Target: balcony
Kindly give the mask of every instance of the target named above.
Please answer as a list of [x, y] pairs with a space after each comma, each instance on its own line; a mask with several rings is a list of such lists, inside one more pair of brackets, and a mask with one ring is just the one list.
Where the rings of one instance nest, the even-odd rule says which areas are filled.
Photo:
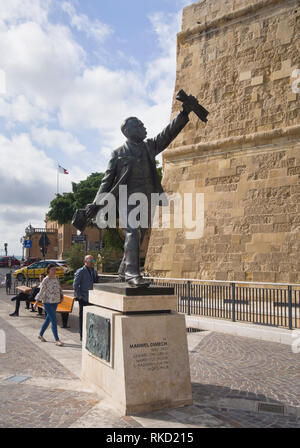
[[25, 229], [25, 232], [26, 236], [30, 236], [37, 233], [44, 233], [53, 234], [57, 233], [57, 229], [41, 228], [35, 228], [30, 225]]

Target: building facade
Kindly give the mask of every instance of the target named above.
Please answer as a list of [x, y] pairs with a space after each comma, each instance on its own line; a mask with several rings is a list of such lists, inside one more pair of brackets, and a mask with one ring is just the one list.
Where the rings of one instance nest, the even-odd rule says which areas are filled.
[[186, 7], [183, 11], [182, 30], [177, 37], [177, 70], [172, 116], [177, 113], [182, 105], [174, 98], [180, 88], [196, 96], [210, 113], [206, 125], [190, 113], [190, 122], [163, 154], [163, 186], [168, 193], [202, 193], [204, 200], [204, 226], [202, 236], [195, 239], [186, 239], [186, 228], [152, 229], [145, 268], [153, 275], [207, 279], [276, 282], [300, 282], [300, 122], [299, 103], [300, 81], [300, 9], [298, 0], [203, 0]]
[[[32, 246], [30, 249], [26, 249], [25, 257], [34, 257], [43, 258], [40, 248], [39, 242], [45, 232], [50, 242], [45, 259], [64, 259], [66, 253], [72, 244], [72, 239], [77, 236], [77, 229], [70, 224], [59, 225], [57, 222], [49, 221], [46, 217], [45, 222], [45, 228], [36, 228], [29, 226], [25, 229], [26, 239], [30, 239], [32, 242]], [[88, 226], [84, 233], [86, 237], [86, 250], [98, 250], [101, 237], [98, 228]]]

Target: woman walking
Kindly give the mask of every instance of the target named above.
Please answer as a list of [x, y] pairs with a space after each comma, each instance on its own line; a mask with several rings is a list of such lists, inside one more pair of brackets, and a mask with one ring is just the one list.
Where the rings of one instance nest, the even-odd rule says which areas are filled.
[[63, 295], [60, 285], [59, 281], [56, 277], [56, 265], [52, 263], [48, 265], [47, 270], [47, 277], [43, 281], [40, 286], [40, 291], [35, 298], [36, 302], [34, 305], [34, 309], [36, 309], [38, 301], [42, 301], [46, 314], [47, 312], [46, 318], [42, 326], [40, 333], [38, 337], [42, 342], [46, 342], [43, 336], [51, 321], [51, 326], [54, 337], [57, 345], [62, 347], [63, 343], [59, 339], [57, 331], [57, 326], [56, 311], [58, 304], [62, 301]]

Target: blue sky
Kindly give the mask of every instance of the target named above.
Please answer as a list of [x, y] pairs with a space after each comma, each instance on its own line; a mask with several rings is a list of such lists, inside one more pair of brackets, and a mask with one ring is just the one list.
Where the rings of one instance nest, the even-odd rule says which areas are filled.
[[4, 252], [3, 243], [7, 241], [10, 254], [21, 255], [20, 238], [29, 222], [34, 226], [41, 227], [50, 202], [56, 195], [56, 167], [58, 163], [70, 171], [70, 175], [60, 175], [60, 192], [71, 190], [71, 182], [84, 179], [92, 172], [105, 171], [110, 152], [125, 140], [120, 131], [120, 123], [128, 116], [135, 115], [143, 120], [151, 137], [169, 122], [176, 69], [176, 33], [180, 30], [182, 8], [191, 2], [184, 0], [11, 0], [0, 0], [0, 176], [1, 180], [0, 199], [0, 254]]

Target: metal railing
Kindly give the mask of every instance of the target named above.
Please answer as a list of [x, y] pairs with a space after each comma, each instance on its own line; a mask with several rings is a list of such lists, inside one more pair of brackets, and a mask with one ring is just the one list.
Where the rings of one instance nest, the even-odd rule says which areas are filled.
[[[169, 278], [147, 277], [153, 285], [157, 285], [170, 287], [174, 287], [174, 292], [178, 299], [178, 311], [190, 315], [211, 317], [230, 320], [234, 322], [248, 322], [260, 325], [282, 327], [293, 329], [300, 328], [300, 284], [242, 282], [190, 279], [175, 279]], [[109, 277], [110, 281], [117, 280], [117, 276], [110, 276], [100, 275], [99, 277], [104, 279]]]
[[[17, 288], [19, 286], [25, 286], [31, 287], [35, 286], [40, 283], [39, 282], [40, 272], [40, 268], [35, 268], [37, 269], [31, 269], [31, 271], [29, 275], [27, 271], [25, 274], [25, 277], [24, 275], [20, 275], [19, 279], [12, 276], [11, 292], [12, 294], [16, 294], [18, 293]], [[59, 275], [58, 279], [62, 278]]]

